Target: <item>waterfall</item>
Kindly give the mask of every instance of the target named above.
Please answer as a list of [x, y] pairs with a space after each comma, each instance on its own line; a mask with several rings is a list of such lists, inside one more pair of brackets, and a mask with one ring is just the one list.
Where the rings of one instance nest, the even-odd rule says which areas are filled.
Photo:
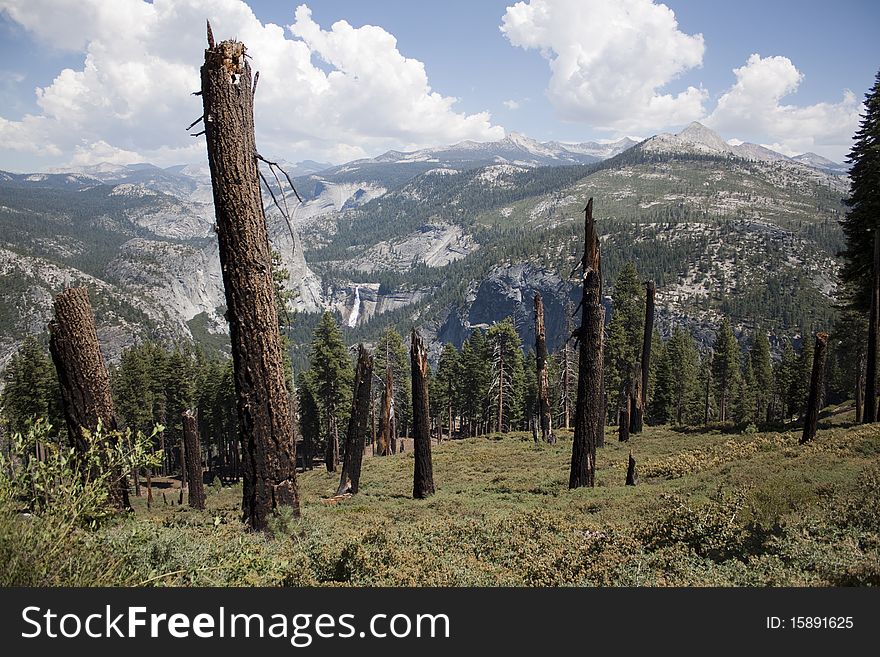
[[348, 327], [355, 327], [360, 313], [360, 303], [359, 286], [356, 286], [355, 290], [355, 294], [354, 303], [352, 310], [347, 322]]

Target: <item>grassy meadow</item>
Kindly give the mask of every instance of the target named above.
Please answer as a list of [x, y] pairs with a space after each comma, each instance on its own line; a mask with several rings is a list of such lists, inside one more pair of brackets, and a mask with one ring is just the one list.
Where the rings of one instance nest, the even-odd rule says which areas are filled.
[[[331, 505], [322, 500], [334, 494], [339, 476], [317, 469], [299, 475], [303, 517], [277, 516], [270, 535], [249, 533], [240, 522], [240, 487], [209, 487], [206, 512], [164, 503], [159, 492], [150, 511], [144, 497], [134, 499], [135, 512], [95, 527], [75, 527], [57, 514], [26, 516], [0, 507], [0, 583], [7, 585], [308, 586], [331, 585], [390, 586], [827, 586], [880, 585], [880, 425], [850, 426], [852, 413], [826, 414], [815, 442], [798, 446], [799, 431], [743, 434], [650, 427], [627, 443], [619, 443], [611, 427], [597, 459], [597, 487], [567, 490], [572, 434], [562, 431], [556, 445], [534, 444], [530, 435], [515, 433], [444, 442], [433, 449], [436, 494], [427, 500], [411, 500], [412, 452], [364, 460], [360, 494]], [[630, 449], [637, 461], [638, 486], [623, 486]]]

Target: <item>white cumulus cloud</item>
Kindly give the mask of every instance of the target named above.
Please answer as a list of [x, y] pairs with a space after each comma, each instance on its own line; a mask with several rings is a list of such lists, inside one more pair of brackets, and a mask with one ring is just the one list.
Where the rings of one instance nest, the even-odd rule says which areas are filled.
[[824, 102], [806, 106], [784, 104], [782, 99], [796, 92], [804, 76], [787, 57], [779, 56], [763, 57], [753, 53], [744, 66], [733, 70], [737, 81], [720, 96], [714, 110], [705, 120], [705, 124], [724, 134], [731, 134], [767, 145], [777, 151], [790, 155], [813, 151], [841, 162], [850, 148], [852, 135], [857, 129], [862, 105], [851, 91], [845, 89], [842, 99], [835, 103]]
[[253, 69], [261, 72], [255, 103], [257, 142], [264, 154], [294, 160], [309, 158], [339, 162], [393, 148], [408, 149], [469, 139], [487, 140], [503, 138], [504, 130], [492, 123], [488, 112], [469, 114], [455, 111], [456, 99], [432, 90], [423, 63], [400, 53], [394, 36], [378, 26], [355, 27], [342, 20], [325, 29], [314, 21], [307, 6], [297, 7], [288, 26], [261, 23], [242, 0], [57, 0], [0, 0], [0, 9], [48, 46], [84, 53], [83, 67], [60, 71], [50, 85], [36, 90], [39, 112], [15, 121], [0, 117], [0, 153], [8, 162], [16, 152], [53, 160], [47, 164], [147, 160], [166, 165], [205, 157], [203, 143], [188, 136], [182, 129], [201, 113], [201, 99], [190, 94], [199, 88], [199, 70], [205, 46], [204, 21], [210, 18], [216, 39], [237, 38], [247, 45]]
[[520, 108], [520, 103], [513, 99], [503, 101], [503, 104], [507, 109], [512, 110], [516, 110]]
[[683, 124], [703, 116], [707, 91], [690, 86], [677, 94], [665, 93], [663, 88], [685, 71], [701, 66], [705, 48], [702, 34], [690, 35], [680, 31], [673, 10], [649, 0], [530, 0], [507, 7], [500, 29], [513, 46], [538, 50], [548, 60], [551, 73], [547, 94], [561, 118], [620, 133], [656, 130], [665, 126]]

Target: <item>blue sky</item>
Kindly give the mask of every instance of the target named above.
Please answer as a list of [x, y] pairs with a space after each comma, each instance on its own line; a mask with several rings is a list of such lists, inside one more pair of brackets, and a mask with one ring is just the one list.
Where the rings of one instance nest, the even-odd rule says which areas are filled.
[[289, 160], [313, 159], [336, 162], [378, 154], [390, 148], [409, 149], [470, 139], [491, 140], [515, 130], [540, 140], [582, 141], [678, 130], [692, 120], [701, 120], [723, 136], [769, 145], [791, 155], [810, 150], [839, 161], [847, 154], [863, 98], [880, 66], [876, 26], [880, 24], [880, 2], [859, 2], [670, 0], [663, 5], [645, 0], [530, 0], [526, 2], [301, 1], [231, 0], [0, 0], [0, 168], [23, 171], [102, 162], [152, 161], [162, 165], [204, 161], [204, 146], [181, 130], [200, 113], [199, 100], [188, 93], [196, 89], [204, 42], [202, 18], [211, 17], [217, 37], [244, 39], [262, 76], [255, 110], [260, 148]]

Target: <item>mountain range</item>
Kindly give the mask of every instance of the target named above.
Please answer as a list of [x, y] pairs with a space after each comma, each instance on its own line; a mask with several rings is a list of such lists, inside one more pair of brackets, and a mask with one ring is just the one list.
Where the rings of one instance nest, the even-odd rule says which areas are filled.
[[[843, 198], [849, 189], [844, 167], [810, 153], [790, 158], [758, 145], [726, 140], [696, 122], [678, 133], [610, 143], [542, 143], [516, 133], [491, 143], [468, 142], [407, 153], [394, 151], [336, 166], [313, 162], [283, 163], [304, 203], [300, 204], [287, 184], [273, 188], [281, 208], [266, 197], [270, 238], [287, 271], [296, 317], [288, 329], [295, 342], [307, 341], [318, 311], [328, 308], [337, 312], [350, 340], [372, 340], [384, 326], [421, 325], [437, 351], [444, 340], [459, 343], [474, 329], [513, 314], [525, 342], [531, 341], [531, 296], [539, 290], [546, 299], [548, 335], [556, 346], [565, 332], [565, 306], [577, 295], [566, 275], [579, 255], [580, 214], [587, 197], [595, 197], [609, 294], [613, 296], [613, 278], [623, 261], [634, 259], [643, 275], [658, 281], [658, 326], [665, 332], [682, 323], [707, 342], [722, 312], [734, 318], [741, 332], [760, 323], [783, 335], [829, 320], [828, 300], [834, 296]], [[101, 165], [33, 174], [0, 173], [0, 368], [27, 333], [43, 333], [51, 312], [51, 295], [66, 284], [83, 283], [91, 286], [100, 336], [111, 360], [129, 344], [147, 338], [196, 341], [215, 349], [226, 346], [224, 299], [213, 222], [210, 177], [206, 166]], [[290, 226], [281, 211], [290, 208]]]

